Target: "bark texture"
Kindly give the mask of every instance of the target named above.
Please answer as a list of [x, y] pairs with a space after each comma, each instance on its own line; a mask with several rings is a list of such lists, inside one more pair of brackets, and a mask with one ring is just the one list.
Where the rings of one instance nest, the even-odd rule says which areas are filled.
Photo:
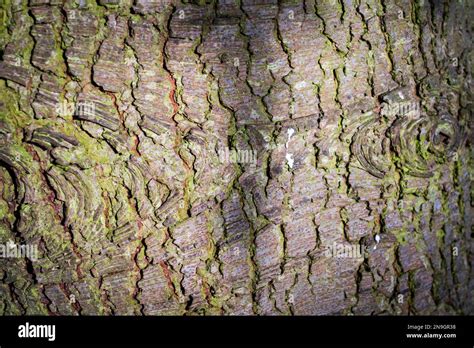
[[[472, 104], [473, 100], [472, 1], [384, 0], [229, 0], [209, 1], [135, 0], [3, 0], [1, 7], [0, 49], [0, 243], [37, 246], [39, 257], [0, 257], [0, 313], [4, 315], [31, 314], [91, 315], [236, 314], [286, 315], [369, 314], [474, 314], [474, 289]], [[362, 250], [362, 255], [348, 254], [350, 250]]]

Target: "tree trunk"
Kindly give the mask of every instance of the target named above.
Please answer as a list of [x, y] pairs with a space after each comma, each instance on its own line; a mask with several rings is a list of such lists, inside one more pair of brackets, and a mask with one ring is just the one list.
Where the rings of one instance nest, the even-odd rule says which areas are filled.
[[93, 315], [228, 314], [294, 315], [360, 314], [474, 314], [474, 291], [472, 82], [472, 1], [344, 0], [208, 0], [181, 2], [169, 0], [29, 0], [4, 0], [1, 13], [0, 112], [0, 313], [6, 315], [29, 314]]

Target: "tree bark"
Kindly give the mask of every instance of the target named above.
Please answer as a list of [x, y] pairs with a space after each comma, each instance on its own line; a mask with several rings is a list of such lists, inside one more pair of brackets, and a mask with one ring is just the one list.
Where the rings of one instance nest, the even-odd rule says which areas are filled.
[[208, 0], [183, 2], [170, 0], [26, 1], [6, 0], [1, 7], [0, 118], [0, 240], [4, 250], [30, 246], [32, 253], [0, 258], [0, 313], [4, 315], [105, 315], [222, 314], [267, 315], [474, 314], [474, 291], [472, 82], [472, 1], [342, 0]]

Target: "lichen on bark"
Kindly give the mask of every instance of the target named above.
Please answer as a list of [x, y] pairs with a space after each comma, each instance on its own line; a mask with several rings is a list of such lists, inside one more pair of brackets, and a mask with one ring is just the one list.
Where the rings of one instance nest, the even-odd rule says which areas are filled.
[[474, 314], [474, 283], [472, 105], [472, 1], [336, 0], [188, 0], [94, 0], [72, 1], [45, 0], [6, 0], [0, 8], [0, 245], [35, 245], [38, 257], [0, 257], [0, 315], [195, 315], [271, 315]]

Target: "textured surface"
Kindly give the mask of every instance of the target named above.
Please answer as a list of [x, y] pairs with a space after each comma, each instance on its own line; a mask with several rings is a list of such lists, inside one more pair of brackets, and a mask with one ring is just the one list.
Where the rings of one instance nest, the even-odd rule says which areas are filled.
[[[1, 8], [0, 119], [0, 241], [37, 246], [39, 258], [0, 258], [0, 314], [63, 314], [67, 315], [256, 314], [474, 314], [474, 289], [472, 105], [473, 98], [472, 1], [336, 0], [240, 0], [198, 1], [187, 3], [168, 0], [28, 1], [4, 0]], [[361, 256], [327, 252], [340, 245], [365, 251]]]

